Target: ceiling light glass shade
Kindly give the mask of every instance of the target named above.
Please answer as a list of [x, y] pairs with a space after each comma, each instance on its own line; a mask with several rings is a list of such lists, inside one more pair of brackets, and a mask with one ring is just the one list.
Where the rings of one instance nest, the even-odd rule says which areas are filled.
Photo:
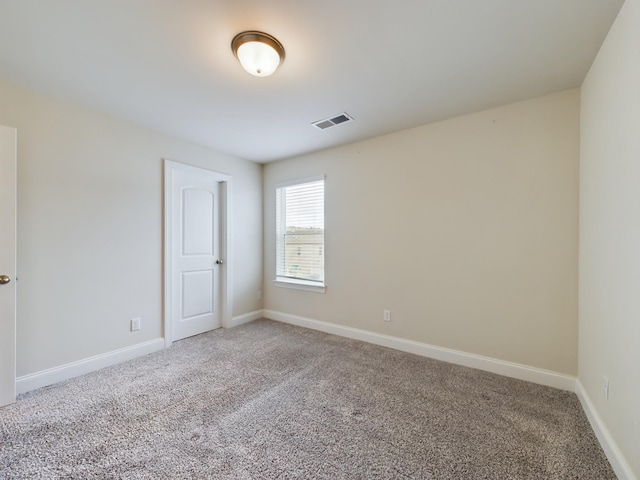
[[275, 49], [268, 45], [258, 42], [248, 42], [243, 44], [238, 48], [237, 55], [240, 62], [244, 69], [249, 73], [256, 76], [268, 76], [274, 73], [280, 63], [280, 58]]
[[236, 35], [232, 42], [232, 49], [244, 69], [249, 73], [255, 76], [263, 77], [268, 76], [274, 73], [284, 59], [284, 49], [278, 40], [271, 36], [262, 32], [248, 31]]

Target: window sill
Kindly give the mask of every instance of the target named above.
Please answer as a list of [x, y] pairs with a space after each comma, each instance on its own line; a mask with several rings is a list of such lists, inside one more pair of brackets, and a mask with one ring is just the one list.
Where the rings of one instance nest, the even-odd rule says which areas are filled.
[[274, 286], [284, 288], [294, 289], [313, 292], [318, 293], [326, 293], [326, 285], [317, 282], [313, 282], [302, 280], [297, 280], [279, 277], [274, 280]]

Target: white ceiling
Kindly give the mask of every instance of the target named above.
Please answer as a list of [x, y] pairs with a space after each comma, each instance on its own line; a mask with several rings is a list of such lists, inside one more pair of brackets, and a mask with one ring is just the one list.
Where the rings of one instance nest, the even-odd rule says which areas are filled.
[[[579, 86], [624, 0], [143, 0], [0, 0], [0, 78], [125, 118], [154, 129], [254, 161], [267, 162]], [[272, 77], [258, 79], [244, 72], [230, 50], [230, 43], [235, 33], [252, 28], [276, 35], [286, 49], [286, 61]], [[311, 122], [344, 112], [349, 113], [356, 121], [322, 131], [311, 126]]]

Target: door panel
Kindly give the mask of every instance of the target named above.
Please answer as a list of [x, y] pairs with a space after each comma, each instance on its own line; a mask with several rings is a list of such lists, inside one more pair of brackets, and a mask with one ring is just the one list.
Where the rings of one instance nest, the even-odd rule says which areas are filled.
[[190, 319], [197, 316], [213, 314], [213, 305], [211, 293], [214, 287], [213, 270], [205, 270], [196, 272], [182, 272], [182, 320]]
[[171, 248], [170, 257], [171, 269], [169, 290], [166, 295], [171, 295], [171, 336], [173, 341], [221, 327], [220, 301], [220, 266], [216, 263], [220, 254], [220, 214], [219, 183], [214, 172], [184, 165], [172, 164], [176, 168], [169, 168], [167, 173], [170, 177], [170, 200]]
[[185, 188], [183, 191], [182, 207], [183, 229], [183, 247], [182, 256], [197, 255], [213, 255], [214, 251], [214, 232], [212, 220], [214, 218], [215, 198], [212, 192], [197, 188]]
[[17, 132], [14, 128], [0, 126], [0, 277], [0, 322], [0, 407], [15, 402], [15, 373], [16, 369], [15, 358], [16, 298], [16, 165]]

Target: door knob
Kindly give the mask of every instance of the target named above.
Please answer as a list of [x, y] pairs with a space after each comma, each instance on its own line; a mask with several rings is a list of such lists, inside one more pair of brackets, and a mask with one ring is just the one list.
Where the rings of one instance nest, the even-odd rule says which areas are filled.
[[11, 279], [11, 277], [7, 275], [0, 275], [0, 285], [2, 285], [10, 283]]
[[217, 259], [216, 262], [217, 265], [221, 265], [223, 264], [223, 260], [221, 259]]

